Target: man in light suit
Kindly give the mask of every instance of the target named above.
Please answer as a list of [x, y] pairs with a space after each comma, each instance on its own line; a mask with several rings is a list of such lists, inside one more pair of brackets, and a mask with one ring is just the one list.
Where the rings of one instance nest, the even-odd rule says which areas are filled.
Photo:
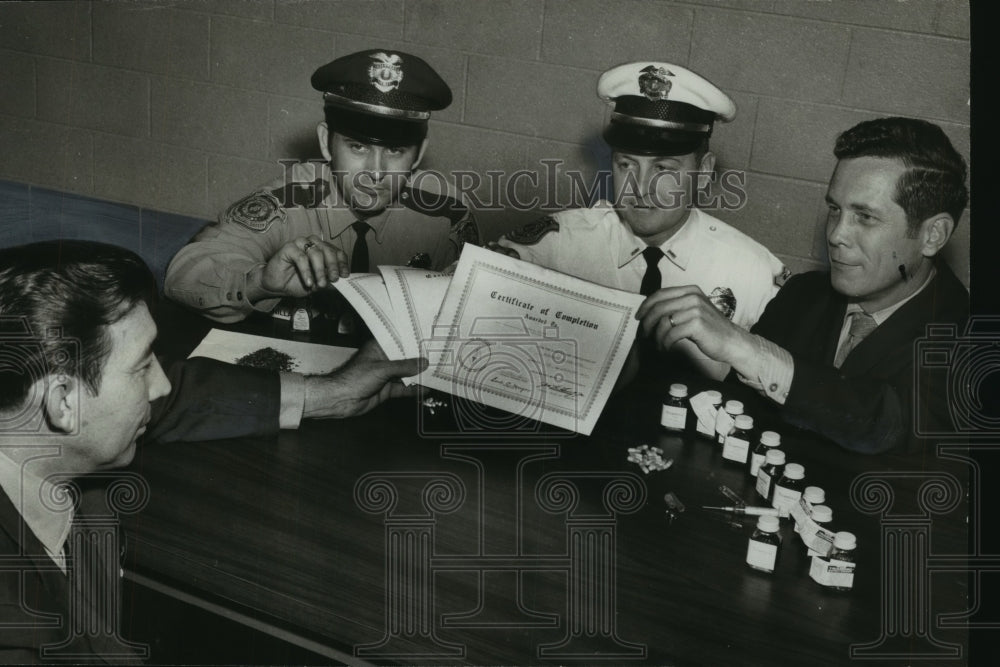
[[929, 324], [947, 325], [962, 333], [969, 316], [969, 293], [939, 255], [953, 232], [967, 203], [966, 164], [939, 126], [915, 119], [894, 117], [865, 121], [839, 135], [834, 152], [838, 160], [825, 197], [829, 208], [826, 230], [830, 272], [811, 272], [791, 278], [772, 301], [750, 332], [737, 328], [719, 314], [697, 287], [664, 288], [650, 296], [637, 312], [644, 332], [666, 349], [683, 339], [691, 340], [709, 357], [730, 363], [738, 378], [767, 397], [787, 423], [816, 432], [855, 452], [879, 453], [905, 444], [911, 451], [921, 445], [914, 426], [915, 413], [935, 432], [951, 429], [944, 376], [925, 367], [914, 368], [915, 341], [925, 335]]

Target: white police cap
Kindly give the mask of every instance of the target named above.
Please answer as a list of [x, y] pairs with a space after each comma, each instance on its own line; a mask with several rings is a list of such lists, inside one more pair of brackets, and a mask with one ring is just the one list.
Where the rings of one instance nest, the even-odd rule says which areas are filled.
[[682, 67], [668, 63], [643, 61], [621, 65], [604, 72], [598, 82], [597, 93], [601, 99], [614, 104], [611, 120], [604, 132], [604, 138], [612, 147], [625, 152], [649, 155], [682, 155], [692, 152], [711, 134], [715, 121], [729, 122], [735, 118], [736, 106], [728, 96], [703, 77]]

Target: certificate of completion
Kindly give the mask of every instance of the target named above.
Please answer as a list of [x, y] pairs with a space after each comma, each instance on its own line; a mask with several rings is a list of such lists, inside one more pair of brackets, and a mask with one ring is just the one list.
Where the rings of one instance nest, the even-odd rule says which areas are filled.
[[638, 322], [634, 316], [643, 296], [604, 287], [494, 252], [466, 244], [438, 314], [432, 338], [423, 341], [423, 353], [431, 364], [418, 378], [418, 383], [522, 416], [584, 434], [592, 432], [635, 339]]

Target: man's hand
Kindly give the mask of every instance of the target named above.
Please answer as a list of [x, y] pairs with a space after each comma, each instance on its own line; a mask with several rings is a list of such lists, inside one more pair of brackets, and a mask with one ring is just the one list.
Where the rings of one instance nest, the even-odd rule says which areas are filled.
[[282, 246], [268, 261], [265, 265], [253, 270], [248, 277], [247, 296], [252, 303], [268, 298], [280, 296], [303, 297], [349, 275], [349, 265], [346, 255], [339, 249], [317, 236], [313, 235], [308, 237], [300, 237]]
[[692, 340], [702, 352], [713, 360], [728, 363], [739, 371], [752, 362], [755, 351], [750, 334], [730, 321], [712, 304], [697, 286], [684, 286], [660, 289], [649, 296], [640, 306], [636, 314], [644, 335], [652, 337], [661, 350], [666, 350], [682, 339]]
[[325, 376], [306, 376], [305, 381], [305, 401], [303, 418], [343, 418], [364, 414], [387, 399], [403, 396], [414, 396], [418, 390], [415, 386], [405, 387], [398, 379], [418, 374], [427, 367], [427, 359], [410, 359], [398, 361], [389, 361], [380, 347], [373, 341], [369, 341], [342, 367]]

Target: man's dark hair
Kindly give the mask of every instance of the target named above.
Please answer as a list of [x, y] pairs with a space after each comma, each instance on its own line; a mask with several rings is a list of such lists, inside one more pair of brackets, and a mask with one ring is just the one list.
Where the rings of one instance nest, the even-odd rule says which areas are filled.
[[22, 406], [34, 381], [47, 374], [60, 373], [80, 379], [93, 395], [97, 393], [111, 345], [106, 328], [120, 320], [140, 303], [151, 304], [156, 296], [155, 279], [144, 261], [133, 252], [116, 246], [86, 241], [63, 240], [42, 242], [0, 250], [0, 411]]
[[839, 159], [870, 157], [899, 159], [908, 169], [898, 180], [893, 199], [906, 213], [910, 231], [915, 232], [918, 225], [929, 217], [943, 212], [949, 214], [957, 225], [968, 200], [968, 192], [965, 184], [967, 173], [966, 163], [939, 126], [923, 120], [900, 117], [887, 117], [862, 122], [842, 133], [837, 139], [833, 154]]

